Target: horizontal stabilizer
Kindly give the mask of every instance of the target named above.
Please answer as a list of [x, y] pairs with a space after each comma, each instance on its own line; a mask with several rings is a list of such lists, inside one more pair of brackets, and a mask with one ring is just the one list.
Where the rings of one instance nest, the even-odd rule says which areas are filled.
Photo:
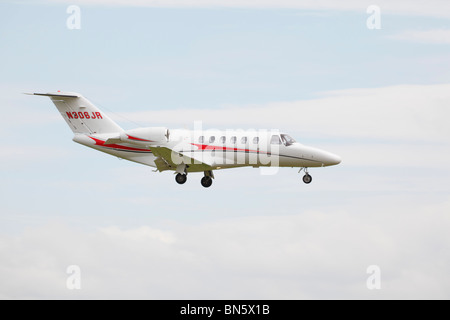
[[25, 94], [30, 95], [45, 96], [52, 97], [56, 97], [73, 98], [77, 98], [81, 97], [81, 95], [73, 93], [36, 93], [26, 93]]

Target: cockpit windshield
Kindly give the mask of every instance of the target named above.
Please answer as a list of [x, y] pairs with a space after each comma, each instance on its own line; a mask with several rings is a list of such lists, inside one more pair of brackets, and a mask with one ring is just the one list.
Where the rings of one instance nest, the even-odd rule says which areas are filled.
[[286, 134], [282, 134], [280, 135], [283, 142], [286, 146], [289, 146], [296, 142], [292, 137]]

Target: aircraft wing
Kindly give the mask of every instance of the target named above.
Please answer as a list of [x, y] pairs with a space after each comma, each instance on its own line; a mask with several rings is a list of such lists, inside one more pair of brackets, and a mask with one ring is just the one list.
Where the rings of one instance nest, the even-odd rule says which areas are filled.
[[189, 167], [198, 170], [205, 171], [212, 170], [213, 159], [206, 155], [201, 152], [195, 152], [189, 151], [185, 152], [181, 151], [176, 151], [167, 147], [155, 146], [150, 146], [152, 153], [156, 156], [155, 163], [159, 171], [171, 170], [175, 170], [180, 164], [185, 164]]

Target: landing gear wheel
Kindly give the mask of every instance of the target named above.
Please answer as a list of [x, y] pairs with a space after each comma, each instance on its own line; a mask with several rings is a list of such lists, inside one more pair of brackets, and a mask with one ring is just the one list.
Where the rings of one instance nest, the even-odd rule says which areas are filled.
[[213, 182], [211, 177], [210, 176], [206, 176], [201, 179], [201, 183], [203, 187], [208, 188], [212, 185], [212, 181]]
[[312, 182], [312, 178], [309, 174], [305, 174], [303, 177], [303, 182], [306, 184], [310, 184]]
[[186, 174], [182, 174], [178, 173], [175, 177], [176, 182], [179, 184], [184, 184], [187, 180], [187, 176]]

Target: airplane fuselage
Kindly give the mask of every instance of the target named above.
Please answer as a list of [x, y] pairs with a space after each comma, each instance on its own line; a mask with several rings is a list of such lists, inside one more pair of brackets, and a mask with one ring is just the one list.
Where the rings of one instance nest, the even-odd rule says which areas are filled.
[[[205, 171], [203, 163], [207, 162], [214, 170], [249, 166], [256, 167], [267, 166], [308, 168], [309, 167], [322, 167], [336, 165], [341, 162], [340, 158], [332, 153], [295, 142], [288, 143], [282, 138], [285, 134], [272, 131], [255, 131], [229, 130], [225, 131], [209, 130], [198, 132], [182, 129], [170, 130], [170, 134], [165, 141], [159, 141], [158, 147], [169, 147], [192, 159], [196, 159], [198, 163], [193, 162], [187, 165], [186, 172], [198, 172]], [[129, 142], [124, 141], [120, 143], [108, 143], [107, 140], [114, 136], [110, 134], [92, 135], [83, 135], [74, 136], [74, 141], [97, 150], [125, 159], [154, 167], [158, 167], [155, 161], [157, 157], [152, 152], [152, 141], [134, 136]], [[176, 170], [168, 165], [164, 170]]]
[[338, 156], [326, 151], [300, 144], [287, 134], [276, 130], [190, 130], [182, 129], [170, 130], [164, 127], [153, 127], [124, 130], [116, 123], [84, 97], [77, 93], [35, 93], [31, 95], [46, 96], [50, 98], [74, 134], [73, 140], [80, 144], [117, 157], [156, 168], [160, 172], [170, 170], [176, 173], [176, 183], [183, 184], [187, 181], [188, 172], [205, 172], [201, 182], [204, 187], [210, 187], [214, 177], [213, 170], [242, 167], [299, 167], [305, 171], [304, 182], [308, 184], [313, 180], [306, 169], [313, 167], [325, 167], [339, 164], [341, 160]]

